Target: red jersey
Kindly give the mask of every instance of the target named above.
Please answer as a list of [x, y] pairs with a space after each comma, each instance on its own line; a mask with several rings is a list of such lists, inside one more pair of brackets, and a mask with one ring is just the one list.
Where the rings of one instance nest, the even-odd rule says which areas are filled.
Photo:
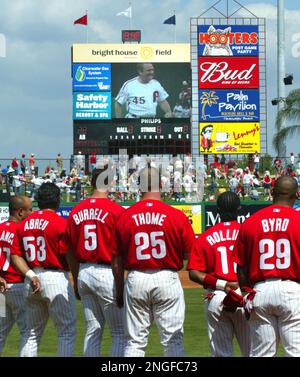
[[199, 236], [191, 253], [186, 269], [189, 270], [196, 270], [205, 272], [211, 274], [218, 279], [230, 281], [237, 281], [236, 266], [232, 258], [232, 253], [235, 241], [238, 235], [241, 224], [235, 221], [231, 222], [222, 222], [210, 228]]
[[161, 269], [168, 268], [178, 270], [182, 268], [185, 253], [189, 253], [193, 246], [195, 239], [194, 233], [188, 218], [180, 211], [158, 200], [142, 200], [129, 208], [120, 218], [117, 224], [117, 231], [118, 253], [123, 255], [126, 270], [134, 269], [138, 270], [153, 269]]
[[125, 210], [122, 206], [113, 202], [109, 199], [103, 198], [89, 198], [74, 206], [68, 218], [68, 222], [66, 234], [66, 239], [73, 251], [77, 261], [83, 261], [95, 263], [111, 263], [112, 254], [116, 249], [116, 222], [119, 217]]
[[14, 248], [13, 253], [22, 256], [26, 261], [30, 268], [38, 267], [62, 269], [68, 271], [68, 266], [65, 257], [68, 248], [64, 240], [64, 235], [67, 221], [53, 211], [49, 210], [40, 210], [32, 213], [24, 220], [20, 224], [17, 230], [19, 238], [19, 248]]
[[234, 261], [248, 272], [248, 276], [251, 284], [270, 278], [278, 278], [296, 280], [300, 280], [300, 214], [292, 208], [276, 205], [271, 205], [251, 215], [241, 226], [239, 235], [235, 244], [233, 255]]
[[10, 258], [13, 248], [17, 246], [18, 248], [18, 238], [17, 233], [18, 223], [9, 221], [0, 224], [0, 276], [5, 279], [7, 283], [18, 283], [24, 281], [23, 275], [19, 272], [12, 266], [10, 262]]

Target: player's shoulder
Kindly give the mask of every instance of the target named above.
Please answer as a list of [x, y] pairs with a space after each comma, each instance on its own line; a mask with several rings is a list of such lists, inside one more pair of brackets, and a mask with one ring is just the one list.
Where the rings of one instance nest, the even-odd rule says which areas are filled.
[[124, 83], [121, 89], [122, 90], [126, 90], [126, 88], [128, 88], [132, 86], [134, 86], [139, 83], [138, 76], [134, 77], [133, 78], [126, 81]]
[[4, 231], [8, 231], [12, 232], [16, 230], [18, 227], [19, 225], [20, 224], [12, 221], [7, 220], [7, 221], [0, 223], [0, 232]]

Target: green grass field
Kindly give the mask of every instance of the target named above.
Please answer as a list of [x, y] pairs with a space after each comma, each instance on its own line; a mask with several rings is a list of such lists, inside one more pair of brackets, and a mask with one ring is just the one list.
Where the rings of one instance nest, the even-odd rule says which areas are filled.
[[[185, 289], [186, 313], [184, 331], [184, 339], [186, 356], [193, 357], [206, 357], [210, 355], [207, 332], [207, 327], [204, 312], [204, 301], [203, 299], [205, 291], [200, 288], [193, 288], [189, 289]], [[49, 320], [39, 348], [39, 356], [48, 357], [56, 356], [57, 344], [57, 336], [51, 321]], [[85, 325], [80, 302], [78, 300], [77, 305], [77, 311], [78, 315], [77, 322], [77, 339], [76, 343], [75, 356], [82, 357], [83, 342], [85, 331]], [[163, 356], [162, 346], [161, 346], [157, 329], [153, 324], [150, 335], [148, 346], [146, 352], [147, 357]], [[18, 330], [15, 325], [8, 337], [3, 356], [10, 357], [18, 356], [19, 335]], [[109, 356], [110, 342], [110, 337], [107, 328], [105, 328], [102, 345], [102, 356]], [[234, 353], [235, 356], [240, 356], [239, 350], [235, 342]], [[283, 355], [282, 349], [280, 349], [278, 357]]]

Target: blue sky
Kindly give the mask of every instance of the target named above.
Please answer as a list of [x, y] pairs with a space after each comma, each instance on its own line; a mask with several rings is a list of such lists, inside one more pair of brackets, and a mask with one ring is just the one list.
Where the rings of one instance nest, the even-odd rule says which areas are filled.
[[[13, 157], [34, 152], [37, 158], [54, 158], [59, 151], [66, 159], [72, 152], [72, 113], [70, 49], [73, 43], [84, 43], [86, 38], [85, 27], [80, 25], [73, 25], [73, 21], [85, 14], [87, 8], [89, 13], [89, 43], [120, 43], [121, 30], [129, 27], [128, 17], [115, 17], [117, 13], [129, 7], [129, 1], [117, 0], [110, 2], [106, 0], [1, 0], [0, 30], [6, 41], [6, 57], [0, 57], [0, 128], [1, 132], [0, 151], [0, 159]], [[142, 29], [142, 43], [158, 43], [173, 42], [173, 26], [161, 24], [176, 10], [177, 23], [176, 27], [177, 42], [189, 43], [189, 18], [197, 16], [217, 1], [210, 0], [146, 0], [140, 1], [132, 0], [133, 15], [132, 28]], [[271, 99], [277, 97], [276, 74], [276, 0], [247, 1], [238, 1], [259, 17], [267, 17], [267, 77], [268, 105], [268, 152], [274, 154], [271, 146], [276, 110], [271, 104]], [[295, 44], [293, 40], [299, 33], [300, 6], [295, 1], [285, 0], [286, 16], [286, 72], [294, 74], [294, 84], [287, 90], [300, 88], [299, 56], [295, 56]], [[296, 140], [288, 140], [287, 151], [300, 152]]]

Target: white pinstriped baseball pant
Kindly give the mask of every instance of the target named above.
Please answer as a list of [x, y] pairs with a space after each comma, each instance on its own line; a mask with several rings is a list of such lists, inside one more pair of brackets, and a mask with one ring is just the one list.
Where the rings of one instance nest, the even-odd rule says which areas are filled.
[[38, 268], [33, 269], [40, 279], [41, 285], [41, 292], [33, 294], [29, 279], [25, 279], [26, 322], [29, 329], [29, 337], [24, 349], [24, 356], [33, 357], [37, 356], [39, 344], [50, 315], [58, 336], [58, 356], [63, 357], [69, 357], [73, 356], [74, 352], [76, 336], [76, 301], [74, 291], [71, 284], [68, 273], [64, 271], [55, 271]]
[[125, 342], [124, 337], [123, 314], [123, 310], [117, 307], [115, 299], [116, 295], [114, 278], [112, 272], [111, 265], [88, 263], [81, 263], [78, 278], [78, 289], [81, 299], [86, 325], [86, 333], [84, 341], [84, 356], [89, 357], [99, 357], [101, 350], [101, 341], [105, 323], [107, 322], [112, 340], [110, 354], [111, 357], [120, 357], [124, 356], [124, 350]]
[[134, 270], [129, 272], [126, 282], [125, 289], [125, 334], [126, 340], [125, 357], [143, 357], [145, 354], [151, 323], [155, 321], [159, 330], [160, 337], [164, 350], [165, 357], [180, 357], [184, 356], [183, 334], [183, 327], [185, 312], [185, 306], [183, 290], [177, 272], [170, 270], [154, 270], [138, 271]]
[[254, 306], [254, 310], [251, 314], [249, 322], [251, 337], [251, 349], [250, 356], [257, 357], [271, 357], [276, 355], [279, 342], [281, 339], [285, 352], [285, 356], [296, 357], [300, 357], [300, 284], [294, 281], [277, 279], [267, 279], [266, 281], [257, 283], [253, 286], [256, 293], [253, 302]]
[[6, 317], [0, 317], [0, 354], [2, 353], [7, 337], [11, 329], [15, 322], [16, 322], [20, 332], [19, 356], [24, 356], [24, 347], [28, 338], [29, 332], [26, 326], [25, 310], [24, 291], [24, 283], [12, 283], [8, 284], [8, 288], [5, 293], [5, 297]]
[[239, 308], [234, 312], [223, 311], [222, 301], [226, 295], [225, 291], [218, 290], [212, 291], [215, 295], [210, 299], [206, 299], [205, 306], [205, 310], [208, 327], [208, 334], [212, 357], [233, 357], [233, 339], [235, 335], [238, 342], [241, 352], [244, 357], [248, 357], [250, 352], [250, 341], [249, 324], [245, 317], [243, 308]]

